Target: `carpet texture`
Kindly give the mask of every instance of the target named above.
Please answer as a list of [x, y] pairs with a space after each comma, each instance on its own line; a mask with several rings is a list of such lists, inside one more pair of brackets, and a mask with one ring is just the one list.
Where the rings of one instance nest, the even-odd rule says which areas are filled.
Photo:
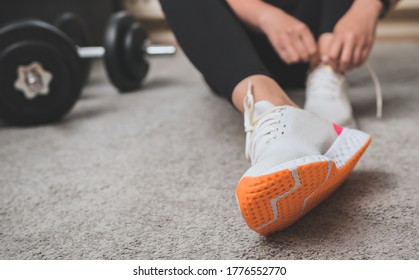
[[[17, 128], [0, 123], [0, 259], [380, 259], [419, 259], [419, 174], [418, 170], [419, 144], [419, 45], [414, 43], [382, 43], [375, 47], [370, 61], [381, 79], [384, 92], [384, 117], [380, 120], [375, 117], [375, 101], [372, 83], [365, 69], [358, 70], [350, 75], [352, 102], [361, 128], [373, 136], [373, 142], [351, 176], [334, 195], [288, 229], [269, 237], [261, 237], [246, 227], [236, 204], [235, 185], [248, 166], [244, 156], [244, 136], [241, 116], [225, 101], [213, 95], [181, 52], [174, 57], [152, 59], [152, 70], [142, 90], [138, 93], [119, 95], [108, 83], [101, 63], [97, 64], [81, 99], [71, 113], [60, 123], [41, 127]], [[301, 104], [303, 100], [303, 91], [292, 91], [291, 96]]]

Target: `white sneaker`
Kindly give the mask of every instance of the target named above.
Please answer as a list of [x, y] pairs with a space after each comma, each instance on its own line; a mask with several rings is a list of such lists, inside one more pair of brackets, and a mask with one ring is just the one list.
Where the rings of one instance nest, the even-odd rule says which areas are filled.
[[245, 130], [247, 135], [246, 144], [246, 157], [250, 160], [252, 165], [239, 181], [236, 192], [239, 205], [243, 216], [248, 226], [259, 234], [266, 235], [284, 228], [291, 224], [301, 217], [331, 194], [344, 180], [351, 171], [371, 141], [370, 136], [362, 132], [352, 129], [340, 127], [309, 112], [289, 106], [275, 106], [265, 100], [254, 104], [251, 85], [249, 86], [245, 102]]
[[306, 92], [306, 99], [304, 109], [343, 127], [347, 127], [356, 128], [357, 126], [353, 117], [353, 113], [350, 101], [347, 94], [348, 89], [346, 76], [335, 72], [330, 66], [324, 65], [318, 65], [309, 75], [307, 79]]

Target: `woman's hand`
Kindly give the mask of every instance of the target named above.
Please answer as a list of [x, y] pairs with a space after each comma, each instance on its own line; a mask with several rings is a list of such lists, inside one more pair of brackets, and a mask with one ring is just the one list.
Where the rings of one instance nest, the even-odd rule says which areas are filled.
[[372, 1], [356, 0], [348, 12], [339, 20], [334, 29], [333, 34], [333, 38], [329, 52], [328, 57], [334, 68], [340, 72], [344, 72], [361, 65], [366, 61], [374, 43], [376, 27], [379, 15], [382, 8], [381, 2], [377, 0]]
[[282, 60], [289, 64], [291, 64], [303, 61], [308, 62], [313, 56], [317, 54], [317, 46], [314, 37], [307, 26], [302, 22], [275, 7], [272, 7], [260, 17], [258, 26], [261, 31], [266, 34], [270, 42]]

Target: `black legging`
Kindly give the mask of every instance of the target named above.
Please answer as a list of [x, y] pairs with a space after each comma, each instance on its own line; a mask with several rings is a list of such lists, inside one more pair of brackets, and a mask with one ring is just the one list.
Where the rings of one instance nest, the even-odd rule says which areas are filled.
[[[270, 44], [266, 36], [251, 30], [242, 23], [224, 0], [160, 0], [163, 9], [169, 24], [173, 30], [180, 45], [190, 60], [202, 74], [207, 82], [216, 92], [231, 101], [231, 97], [233, 90], [239, 82], [251, 75], [261, 74], [269, 76], [276, 80], [283, 87], [299, 87], [304, 85], [308, 65], [304, 63], [288, 65], [283, 62]], [[352, 4], [353, 0], [264, 0], [269, 3], [292, 15], [306, 24], [317, 39], [323, 33], [331, 32], [337, 22], [346, 12]]]

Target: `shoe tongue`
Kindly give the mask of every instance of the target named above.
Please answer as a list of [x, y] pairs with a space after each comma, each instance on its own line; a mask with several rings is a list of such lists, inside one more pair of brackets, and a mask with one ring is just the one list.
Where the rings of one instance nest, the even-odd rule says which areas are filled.
[[322, 76], [332, 78], [337, 78], [342, 79], [343, 75], [339, 73], [334, 71], [332, 67], [328, 65], [320, 65], [314, 70], [313, 70], [312, 74], [317, 75], [315, 74]]
[[277, 107], [268, 101], [264, 100], [261, 101], [257, 102], [255, 105], [254, 114], [255, 118], [257, 118], [266, 111], [272, 108]]

